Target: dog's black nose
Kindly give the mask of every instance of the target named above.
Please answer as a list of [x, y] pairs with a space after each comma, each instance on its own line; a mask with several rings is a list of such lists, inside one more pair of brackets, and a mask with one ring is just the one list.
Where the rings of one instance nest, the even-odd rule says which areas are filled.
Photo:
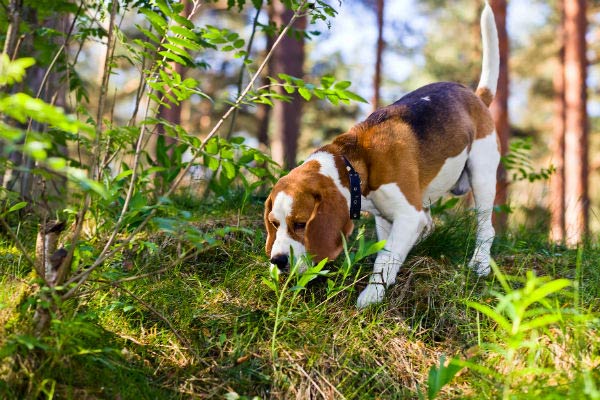
[[270, 262], [278, 267], [281, 272], [289, 272], [288, 256], [285, 254], [276, 254], [271, 258]]

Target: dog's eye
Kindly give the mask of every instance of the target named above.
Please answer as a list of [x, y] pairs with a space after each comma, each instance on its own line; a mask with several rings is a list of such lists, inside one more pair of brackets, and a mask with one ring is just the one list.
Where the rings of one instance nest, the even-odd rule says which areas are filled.
[[304, 222], [296, 222], [298, 223], [294, 223], [294, 230], [304, 230], [306, 226], [306, 223]]
[[274, 228], [278, 229], [280, 224], [279, 223], [278, 221], [270, 221]]

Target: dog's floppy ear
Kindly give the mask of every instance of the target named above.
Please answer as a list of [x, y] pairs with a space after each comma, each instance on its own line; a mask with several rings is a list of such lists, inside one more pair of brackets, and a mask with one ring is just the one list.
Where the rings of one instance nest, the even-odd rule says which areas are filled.
[[306, 227], [305, 236], [305, 245], [307, 252], [313, 256], [313, 261], [318, 262], [325, 258], [333, 261], [343, 249], [341, 234], [347, 238], [351, 233], [354, 226], [349, 215], [349, 211], [344, 198], [339, 192], [328, 191], [315, 196], [315, 206]]
[[267, 231], [267, 238], [265, 247], [266, 253], [270, 258], [272, 247], [276, 237], [276, 230], [272, 223], [269, 221], [268, 217], [272, 209], [272, 197], [270, 194], [265, 203], [264, 219], [264, 223]]

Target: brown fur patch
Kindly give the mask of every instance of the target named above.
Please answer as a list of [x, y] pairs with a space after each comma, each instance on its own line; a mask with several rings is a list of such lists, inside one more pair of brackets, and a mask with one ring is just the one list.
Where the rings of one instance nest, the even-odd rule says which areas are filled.
[[[306, 163], [292, 170], [289, 174], [278, 181], [265, 204], [265, 212], [264, 217], [267, 228], [267, 237], [266, 252], [270, 257], [272, 247], [275, 240], [276, 230], [269, 218], [272, 208], [272, 202], [279, 192], [284, 192], [292, 197], [292, 211], [285, 221], [288, 227], [288, 234], [295, 240], [303, 244], [315, 262], [328, 258], [332, 260], [338, 256], [342, 249], [342, 233], [346, 238], [352, 233], [353, 224], [349, 216], [349, 210], [344, 197], [337, 189], [332, 179], [319, 173], [320, 165], [316, 160], [306, 162]], [[295, 223], [306, 223], [305, 229], [294, 230]]]
[[477, 88], [476, 92], [475, 92], [478, 97], [482, 100], [485, 105], [489, 107], [492, 102], [494, 98], [494, 96], [490, 89], [486, 88], [487, 87], [483, 87], [481, 88]]

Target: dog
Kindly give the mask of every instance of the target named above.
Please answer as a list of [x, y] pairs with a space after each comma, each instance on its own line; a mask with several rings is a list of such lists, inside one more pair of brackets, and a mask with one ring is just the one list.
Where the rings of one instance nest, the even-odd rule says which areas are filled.
[[429, 209], [430, 205], [449, 192], [458, 196], [472, 190], [477, 214], [476, 249], [469, 264], [480, 277], [490, 273], [490, 250], [495, 233], [491, 220], [496, 188], [496, 173], [500, 158], [499, 143], [493, 120], [488, 108], [495, 94], [499, 71], [499, 55], [497, 31], [492, 10], [486, 2], [481, 18], [483, 49], [482, 72], [478, 86], [475, 92], [458, 83], [440, 82], [427, 85], [409, 93], [393, 104], [375, 111], [366, 119], [315, 152], [275, 184], [265, 203], [264, 221], [267, 233], [266, 251], [271, 263], [283, 271], [288, 271], [291, 255], [297, 258], [309, 253], [315, 263], [323, 259], [335, 260], [343, 248], [343, 237], [348, 238], [354, 227], [352, 220], [360, 217], [361, 210], [374, 215], [378, 240], [386, 240], [385, 248], [378, 253], [368, 284], [358, 297], [357, 307], [361, 308], [382, 301], [386, 288], [393, 284], [399, 269], [410, 250], [421, 236], [432, 230], [433, 224]]

